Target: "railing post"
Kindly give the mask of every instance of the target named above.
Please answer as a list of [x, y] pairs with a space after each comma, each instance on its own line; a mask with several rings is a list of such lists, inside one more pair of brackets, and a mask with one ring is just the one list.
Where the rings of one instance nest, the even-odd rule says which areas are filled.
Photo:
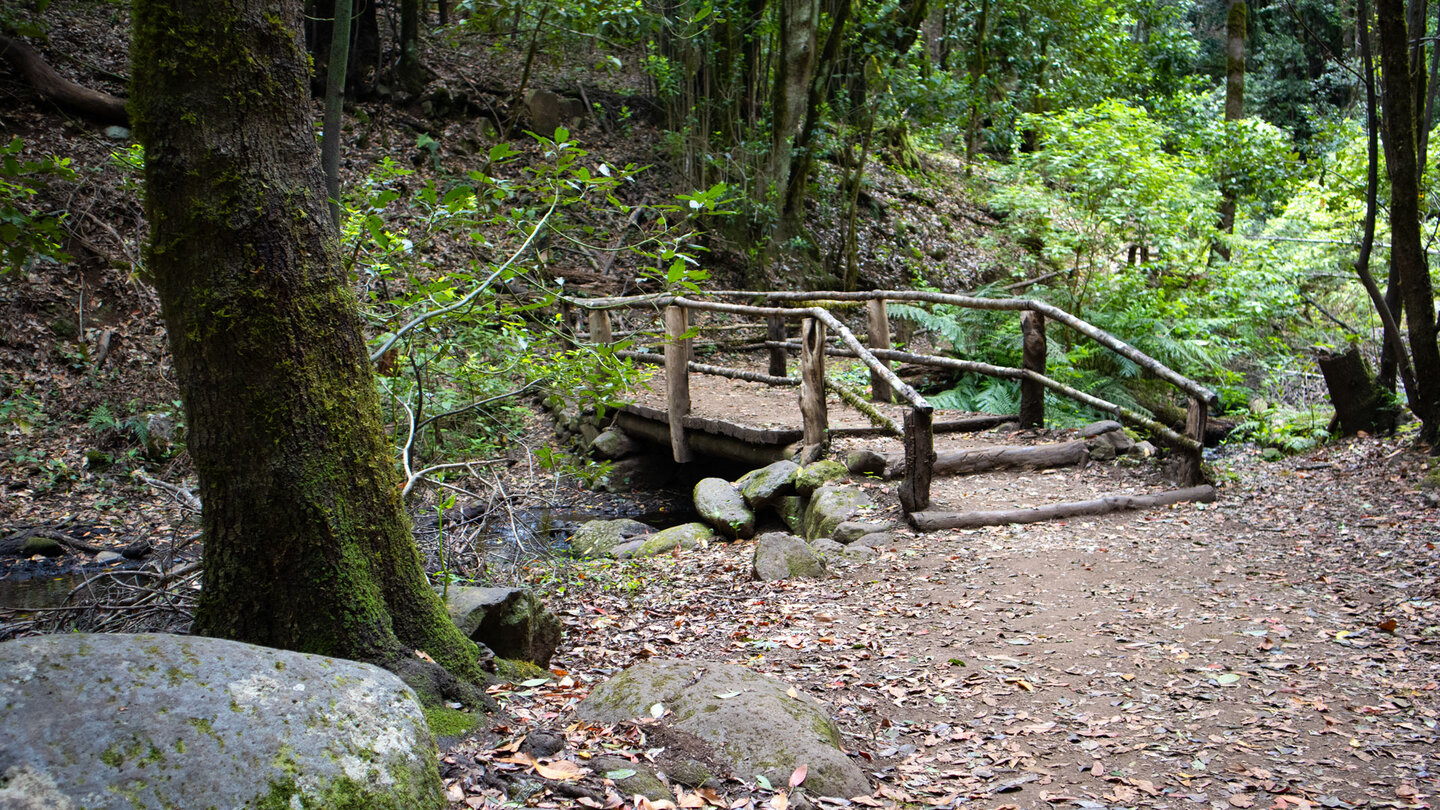
[[[891, 349], [891, 344], [889, 324], [886, 302], [883, 298], [875, 298], [867, 302], [868, 331], [867, 340], [870, 349]], [[893, 392], [889, 382], [873, 368], [870, 372], [870, 382], [873, 400], [888, 403], [892, 401]], [[887, 368], [891, 368], [891, 361], [882, 359], [882, 364]]]
[[664, 310], [667, 338], [664, 350], [667, 388], [666, 395], [666, 407], [673, 458], [678, 463], [688, 463], [693, 457], [686, 438], [683, 420], [692, 411], [688, 381], [691, 340], [684, 337], [688, 329], [688, 314], [685, 307], [672, 305]]
[[907, 514], [925, 510], [930, 505], [930, 489], [936, 455], [933, 449], [933, 411], [929, 408], [912, 407], [904, 412], [904, 435], [905, 463], [904, 476], [899, 488], [899, 500]]
[[560, 331], [562, 335], [569, 336], [573, 336], [574, 314], [572, 306], [568, 301], [562, 299], [560, 305]]
[[804, 318], [801, 327], [801, 371], [800, 404], [803, 421], [803, 444], [807, 450], [813, 446], [823, 446], [826, 440], [828, 421], [825, 394], [825, 326], [820, 320], [813, 318]]
[[1198, 445], [1197, 449], [1182, 448], [1182, 456], [1179, 472], [1180, 484], [1187, 486], [1193, 486], [1206, 482], [1202, 465], [1204, 441], [1208, 420], [1208, 404], [1202, 399], [1193, 396], [1189, 398], [1185, 436], [1194, 440]]
[[786, 340], [786, 323], [784, 317], [777, 315], [770, 315], [766, 317], [767, 329], [767, 342], [772, 344], [769, 348], [769, 375], [779, 377], [787, 376], [787, 350], [782, 346], [772, 345], [782, 343]]
[[[1047, 348], [1044, 317], [1040, 312], [1026, 311], [1021, 313], [1022, 347], [1022, 368], [1043, 375], [1047, 373]], [[1022, 378], [1020, 382], [1020, 394], [1019, 425], [1024, 428], [1044, 428], [1045, 387], [1037, 381]]]
[[610, 316], [608, 310], [593, 309], [588, 311], [587, 315], [590, 343], [597, 345], [610, 345], [612, 341], [612, 333]]

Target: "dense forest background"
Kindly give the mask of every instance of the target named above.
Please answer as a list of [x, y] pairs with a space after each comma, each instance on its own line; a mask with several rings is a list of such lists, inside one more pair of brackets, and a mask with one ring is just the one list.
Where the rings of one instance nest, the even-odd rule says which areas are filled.
[[[503, 454], [516, 439], [523, 395], [539, 391], [603, 409], [639, 372], [609, 351], [570, 344], [553, 305], [559, 291], [606, 294], [684, 287], [852, 289], [910, 287], [1045, 297], [1218, 389], [1233, 434], [1285, 453], [1310, 449], [1342, 430], [1391, 428], [1408, 405], [1422, 439], [1435, 433], [1435, 327], [1429, 255], [1437, 220], [1427, 144], [1436, 85], [1435, 10], [1424, 3], [1212, 2], [757, 0], [559, 3], [387, 0], [313, 1], [305, 9], [317, 139], [327, 103], [336, 113], [325, 128], [344, 263], [360, 295], [396, 443], [406, 449], [408, 483], [452, 474], [438, 466]], [[80, 422], [89, 435], [69, 456], [11, 458], [34, 488], [63, 487], [101, 464], [152, 465], [174, 457], [184, 440], [158, 447], [151, 431], [184, 420], [174, 394], [104, 359], [124, 314], [86, 309], [85, 285], [118, 285], [116, 297], [154, 315], [138, 198], [146, 156], [109, 107], [90, 107], [74, 92], [128, 93], [130, 9], [117, 2], [9, 4], [0, 15], [10, 69], [0, 201], [6, 296], [47, 313], [10, 347], [42, 345], [94, 392], [63, 398], [12, 356], [5, 369], [3, 419], [13, 437]], [[1051, 371], [1061, 381], [1176, 422], [1184, 412], [1122, 361], [1052, 336]], [[920, 335], [958, 356], [1017, 366], [1020, 340], [984, 313], [897, 306]], [[1335, 421], [1316, 362], [1356, 346], [1373, 371], [1362, 424]], [[1011, 381], [969, 377], [944, 380], [927, 392], [940, 407], [1013, 412], [1019, 396]], [[1095, 416], [1058, 401], [1052, 413], [1074, 422]], [[35, 78], [46, 61], [60, 86]], [[335, 10], [353, 23], [336, 37]]]

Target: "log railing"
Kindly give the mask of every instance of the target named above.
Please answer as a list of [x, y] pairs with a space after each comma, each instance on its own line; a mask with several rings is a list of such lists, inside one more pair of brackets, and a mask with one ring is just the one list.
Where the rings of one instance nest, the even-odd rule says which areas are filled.
[[[681, 463], [692, 459], [683, 424], [690, 411], [689, 373], [706, 373], [767, 384], [799, 386], [803, 424], [802, 455], [816, 457], [830, 434], [825, 403], [825, 354], [858, 358], [869, 370], [872, 399], [906, 405], [902, 428], [905, 451], [900, 500], [908, 512], [926, 509], [934, 464], [933, 433], [946, 428], [933, 422], [933, 406], [889, 368], [892, 360], [1019, 380], [1021, 390], [1020, 423], [1028, 427], [1044, 426], [1044, 394], [1048, 390], [1110, 414], [1124, 422], [1145, 429], [1180, 454], [1182, 483], [1195, 485], [1205, 479], [1200, 459], [1209, 407], [1219, 400], [1213, 392], [1106, 332], [1049, 303], [1023, 298], [991, 299], [924, 291], [796, 292], [719, 291], [699, 297], [657, 294], [616, 298], [564, 298], [563, 307], [584, 309], [591, 341], [609, 343], [612, 335], [609, 311], [623, 309], [662, 311], [665, 325], [664, 359], [667, 375], [667, 415], [674, 458]], [[1189, 400], [1187, 424], [1183, 434], [1145, 415], [1065, 385], [1046, 376], [1046, 320], [1053, 321], [1091, 339], [1183, 392]], [[891, 349], [887, 305], [890, 301], [945, 304], [969, 308], [1020, 312], [1023, 351], [1020, 369]], [[763, 319], [767, 340], [755, 346], [769, 352], [768, 374], [693, 362], [690, 334], [691, 312], [714, 312]], [[865, 306], [868, 335], [864, 343], [828, 310], [838, 304], [843, 307]], [[894, 432], [895, 422], [874, 409], [862, 410], [885, 432]], [[788, 375], [787, 355], [793, 352], [800, 356], [799, 377]], [[800, 321], [799, 340], [786, 339], [786, 322]], [[624, 351], [621, 355], [652, 363], [662, 362], [653, 355]], [[827, 332], [840, 344], [827, 348]], [[848, 390], [841, 394], [852, 400], [856, 393]], [[731, 303], [726, 298], [751, 302]]]

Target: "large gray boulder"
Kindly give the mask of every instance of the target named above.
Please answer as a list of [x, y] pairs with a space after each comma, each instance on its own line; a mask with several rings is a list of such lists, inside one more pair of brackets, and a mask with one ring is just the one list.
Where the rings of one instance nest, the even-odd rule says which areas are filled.
[[594, 520], [582, 524], [570, 538], [569, 543], [573, 554], [578, 557], [594, 558], [610, 556], [614, 548], [639, 537], [654, 533], [655, 529], [649, 525], [630, 519]]
[[825, 565], [814, 549], [796, 536], [782, 532], [771, 532], [760, 536], [757, 541], [753, 557], [753, 575], [756, 580], [765, 581], [796, 579], [823, 579], [827, 574]]
[[829, 534], [830, 538], [839, 543], [848, 545], [867, 535], [887, 532], [893, 528], [893, 524], [889, 522], [868, 521], [844, 521], [837, 525], [833, 531]]
[[748, 539], [754, 535], [755, 515], [747, 506], [739, 491], [727, 481], [719, 478], [704, 478], [695, 485], [693, 493], [695, 509], [704, 522], [715, 528], [720, 534], [733, 539]]
[[804, 536], [808, 541], [821, 537], [829, 537], [839, 525], [861, 514], [863, 510], [873, 506], [873, 501], [863, 492], [854, 488], [835, 486], [824, 486], [815, 491], [808, 505], [804, 520]]
[[600, 433], [589, 445], [590, 452], [597, 458], [609, 460], [616, 460], [637, 454], [642, 450], [641, 445], [624, 432], [617, 428], [610, 428]]
[[750, 508], [757, 511], [770, 506], [780, 497], [794, 493], [794, 477], [800, 468], [793, 461], [781, 460], [765, 467], [751, 472], [738, 484], [743, 498]]
[[521, 588], [451, 586], [441, 590], [448, 613], [459, 629], [474, 641], [485, 645], [502, 658], [528, 661], [546, 668], [561, 638], [562, 625], [557, 616], [529, 591]]
[[679, 525], [661, 531], [640, 540], [640, 544], [632, 556], [641, 557], [653, 556], [669, 552], [676, 548], [692, 549], [717, 539], [710, 526], [703, 523], [694, 522]]
[[844, 465], [852, 475], [864, 475], [883, 476], [886, 470], [887, 464], [885, 457], [876, 451], [866, 448], [858, 448], [848, 452], [844, 458]]
[[842, 752], [839, 731], [818, 701], [783, 682], [740, 666], [697, 661], [651, 660], [635, 665], [594, 689], [577, 707], [577, 716], [586, 721], [609, 724], [650, 716], [656, 703], [665, 709], [664, 724], [704, 739], [733, 764], [734, 776], [748, 782], [761, 773], [774, 785], [784, 785], [798, 764], [808, 765], [808, 776], [804, 784], [809, 795], [850, 797], [870, 794], [870, 787], [861, 769]]
[[774, 505], [775, 511], [790, 531], [797, 534], [803, 533], [806, 507], [805, 499], [797, 495], [779, 497]]
[[798, 494], [805, 497], [811, 497], [816, 490], [830, 482], [846, 478], [849, 472], [842, 463], [826, 459], [804, 466], [798, 472], [793, 483]]
[[403, 810], [444, 807], [435, 742], [413, 692], [396, 675], [371, 665], [208, 638], [164, 635], [68, 635], [26, 638], [0, 643], [0, 808], [109, 808], [131, 810], [228, 807]]

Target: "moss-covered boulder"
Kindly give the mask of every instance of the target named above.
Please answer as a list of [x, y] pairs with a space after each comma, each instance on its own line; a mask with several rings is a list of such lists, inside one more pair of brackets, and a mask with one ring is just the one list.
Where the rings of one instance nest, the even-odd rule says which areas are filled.
[[450, 586], [441, 590], [447, 611], [460, 630], [473, 640], [486, 646], [499, 657], [533, 662], [540, 667], [547, 666], [561, 638], [562, 626], [557, 616], [529, 591], [519, 588]]
[[850, 797], [870, 794], [870, 787], [861, 769], [842, 752], [840, 733], [820, 702], [787, 684], [740, 666], [698, 661], [652, 660], [635, 665], [594, 689], [576, 708], [581, 720], [608, 724], [649, 717], [656, 703], [665, 710], [664, 723], [711, 743], [717, 755], [724, 757], [736, 778], [751, 782], [756, 774], [764, 775], [772, 784], [783, 786], [800, 763], [809, 766], [804, 788], [810, 795]]
[[655, 529], [649, 525], [629, 519], [617, 520], [592, 520], [581, 525], [569, 539], [572, 552], [576, 557], [595, 558], [610, 556], [614, 548], [636, 538], [654, 533]]
[[808, 541], [821, 537], [829, 537], [840, 524], [861, 514], [863, 510], [873, 506], [871, 499], [860, 490], [848, 487], [826, 486], [815, 491], [807, 506], [804, 522], [804, 536]]
[[765, 581], [796, 579], [821, 579], [827, 575], [824, 563], [812, 548], [796, 536], [782, 532], [771, 532], [758, 537], [753, 557], [753, 575], [756, 580]]
[[415, 694], [394, 674], [367, 664], [193, 636], [68, 634], [19, 639], [0, 644], [0, 797], [0, 807], [90, 807], [150, 809], [225, 807], [404, 810], [444, 807], [435, 742]]
[[642, 539], [633, 556], [642, 557], [653, 556], [669, 552], [678, 547], [686, 550], [696, 548], [718, 539], [711, 527], [703, 523], [693, 522], [669, 528]]
[[727, 481], [719, 478], [704, 478], [696, 484], [693, 493], [695, 507], [702, 520], [723, 536], [733, 539], [747, 539], [754, 535], [755, 515], [747, 506], [739, 491]]
[[552, 673], [529, 661], [508, 659], [496, 657], [494, 661], [496, 670], [495, 675], [497, 680], [508, 683], [521, 683], [525, 681], [552, 677]]
[[830, 482], [846, 478], [849, 472], [842, 463], [826, 459], [804, 466], [798, 471], [794, 481], [795, 490], [800, 496], [811, 497], [816, 490]]
[[747, 474], [742, 482], [736, 482], [747, 505], [756, 512], [771, 505], [780, 497], [794, 492], [794, 479], [800, 468], [792, 461], [782, 460]]
[[774, 505], [775, 511], [790, 531], [797, 534], [803, 533], [805, 509], [806, 504], [805, 499], [797, 495], [783, 496], [777, 499]]
[[589, 444], [590, 453], [597, 458], [607, 460], [617, 460], [635, 455], [642, 450], [641, 445], [624, 432], [615, 427], [599, 433]]

